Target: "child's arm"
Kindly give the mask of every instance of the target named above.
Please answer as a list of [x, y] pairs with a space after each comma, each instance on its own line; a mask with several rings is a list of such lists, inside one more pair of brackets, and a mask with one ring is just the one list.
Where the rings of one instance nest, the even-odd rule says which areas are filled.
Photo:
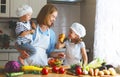
[[31, 29], [33, 30], [24, 31], [19, 34], [19, 35], [23, 37], [28, 34], [31, 34], [35, 32], [35, 30]]
[[84, 48], [81, 49], [82, 56], [84, 63], [85, 66], [88, 62], [88, 59], [86, 51], [86, 49]]
[[30, 21], [32, 28], [32, 29], [36, 29], [36, 24], [32, 21]]
[[65, 47], [65, 43], [61, 43], [59, 41], [56, 45], [56, 48], [59, 49]]

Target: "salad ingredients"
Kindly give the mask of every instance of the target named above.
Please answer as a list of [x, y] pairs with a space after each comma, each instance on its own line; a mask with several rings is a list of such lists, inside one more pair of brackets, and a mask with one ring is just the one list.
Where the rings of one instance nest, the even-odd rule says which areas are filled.
[[76, 74], [78, 75], [82, 75], [83, 74], [82, 69], [78, 67], [78, 68], [75, 69]]
[[41, 71], [43, 69], [40, 67], [34, 66], [30, 65], [32, 66], [22, 66], [22, 71]]
[[47, 75], [48, 73], [48, 69], [44, 67], [41, 72], [43, 75]]
[[101, 66], [102, 66], [103, 63], [105, 63], [105, 61], [99, 58], [97, 58], [95, 59], [89, 63], [89, 64], [84, 67], [88, 70], [90, 69], [88, 68], [94, 68], [92, 69], [97, 68]]
[[65, 69], [62, 67], [59, 68], [59, 73], [62, 74], [66, 73], [65, 72]]
[[5, 72], [9, 73], [16, 72], [20, 72], [20, 64], [16, 61], [8, 61], [5, 65]]
[[89, 69], [89, 74], [92, 76], [94, 76], [94, 69], [92, 68]]
[[111, 68], [107, 69], [111, 72], [109, 73], [114, 76], [115, 74], [116, 76], [116, 72], [114, 68]]
[[58, 38], [59, 42], [63, 43], [65, 38], [65, 34], [64, 33], [60, 33], [62, 34], [59, 34], [59, 40]]
[[57, 58], [50, 58], [48, 61], [49, 66], [53, 67], [54, 66], [60, 66], [62, 64], [62, 60], [61, 60]]
[[23, 72], [15, 72], [13, 73], [6, 73], [6, 76], [9, 77], [13, 77], [17, 76], [22, 75], [25, 73]]
[[99, 69], [95, 69], [94, 71], [94, 75], [97, 76], [98, 76]]
[[59, 69], [57, 66], [53, 66], [52, 68], [52, 72], [57, 73], [58, 73]]

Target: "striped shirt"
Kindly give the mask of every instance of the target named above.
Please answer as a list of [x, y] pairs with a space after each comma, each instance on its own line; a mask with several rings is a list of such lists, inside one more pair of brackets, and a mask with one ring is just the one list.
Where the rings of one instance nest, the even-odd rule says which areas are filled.
[[30, 22], [30, 21], [26, 22], [17, 22], [17, 25], [15, 30], [17, 37], [17, 41], [19, 44], [24, 43], [31, 42], [32, 40], [32, 34], [25, 35], [25, 37], [18, 36], [24, 31], [31, 30], [32, 28]]

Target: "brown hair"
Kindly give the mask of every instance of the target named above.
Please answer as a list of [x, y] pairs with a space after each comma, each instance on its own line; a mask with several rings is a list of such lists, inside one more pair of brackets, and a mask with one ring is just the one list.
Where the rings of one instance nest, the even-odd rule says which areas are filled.
[[76, 44], [80, 43], [82, 40], [82, 38], [76, 38], [74, 42]]
[[57, 9], [54, 5], [50, 4], [46, 4], [40, 11], [37, 17], [37, 23], [40, 25], [45, 24], [43, 25], [48, 25], [48, 21], [49, 17], [53, 12], [57, 11]]

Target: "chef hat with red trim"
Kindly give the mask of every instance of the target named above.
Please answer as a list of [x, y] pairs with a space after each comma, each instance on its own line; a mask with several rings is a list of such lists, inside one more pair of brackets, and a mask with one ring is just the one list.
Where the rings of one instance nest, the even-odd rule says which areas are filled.
[[19, 7], [16, 12], [17, 16], [21, 17], [22, 16], [26, 15], [28, 13], [33, 13], [33, 12], [32, 8], [28, 5], [24, 5], [20, 7]]
[[86, 34], [86, 30], [84, 26], [83, 25], [76, 22], [75, 23], [74, 22], [70, 28], [80, 37], [80, 38], [85, 36]]

